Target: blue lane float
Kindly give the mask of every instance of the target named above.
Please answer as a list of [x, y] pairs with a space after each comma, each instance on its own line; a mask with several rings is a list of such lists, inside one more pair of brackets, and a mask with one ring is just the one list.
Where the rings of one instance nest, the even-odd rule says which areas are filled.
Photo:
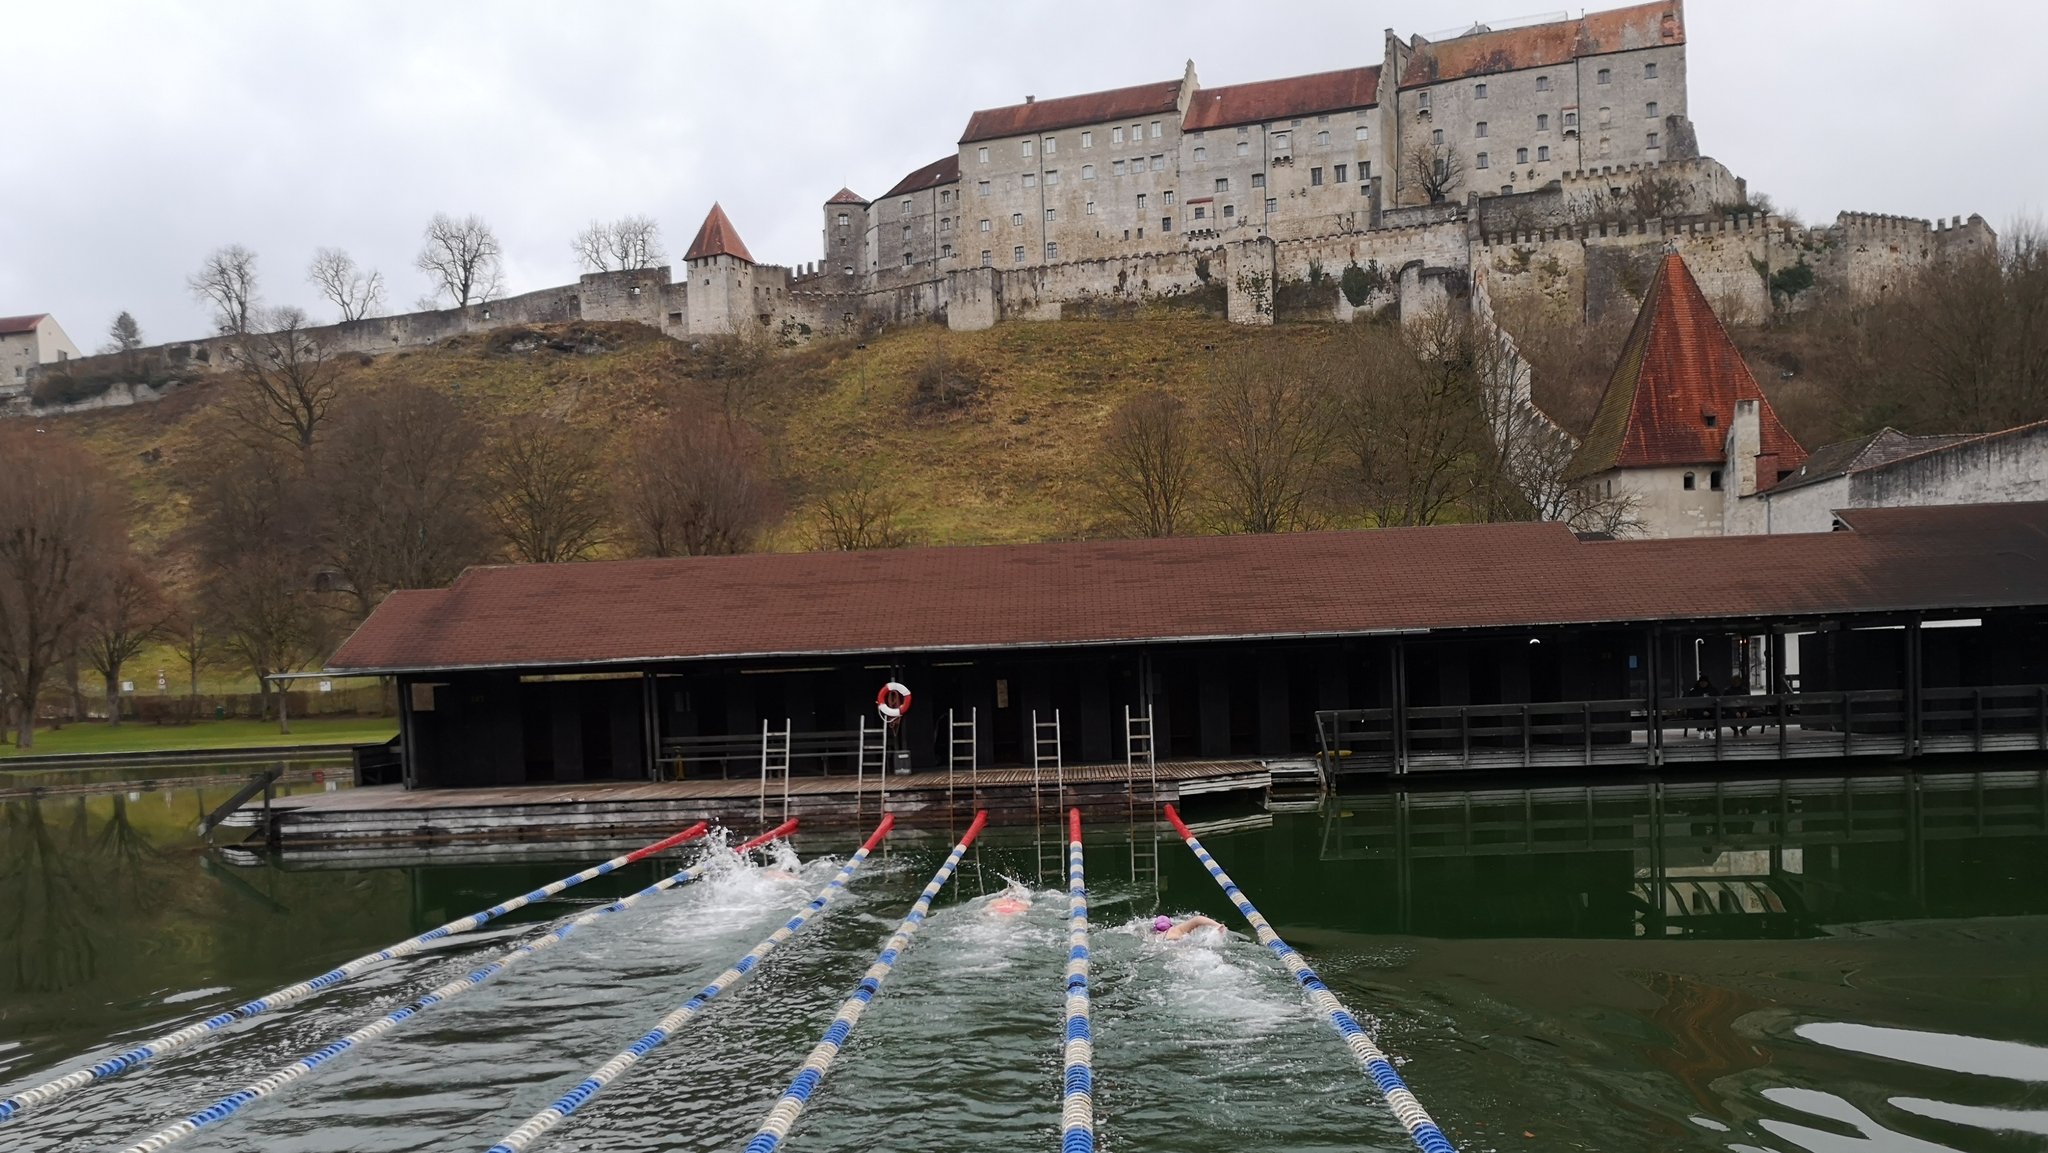
[[818, 1045], [808, 1055], [791, 1085], [766, 1115], [744, 1148], [745, 1153], [773, 1153], [784, 1141], [862, 1015], [925, 919], [932, 901], [943, 888], [986, 823], [986, 812], [978, 812], [963, 836], [921, 894], [855, 990], [842, 1003], [833, 1022]]
[[1095, 1146], [1089, 976], [1090, 972], [1089, 933], [1080, 812], [1077, 807], [1069, 812], [1069, 931], [1068, 962], [1065, 975], [1065, 1037], [1063, 1055], [1064, 1071], [1061, 1122], [1061, 1153], [1093, 1153]]
[[521, 1153], [542, 1135], [561, 1123], [647, 1054], [672, 1036], [719, 994], [737, 984], [779, 946], [804, 928], [809, 919], [842, 893], [854, 873], [891, 830], [895, 817], [886, 814], [875, 830], [808, 905], [685, 1003], [628, 1047], [603, 1064], [572, 1089], [501, 1139], [487, 1153]]
[[0, 1123], [98, 1081], [118, 1076], [241, 1021], [292, 1003], [346, 981], [374, 965], [410, 955], [431, 942], [473, 930], [498, 917], [534, 902], [547, 900], [572, 887], [701, 836], [709, 826], [703, 821], [678, 833], [417, 936], [347, 962], [319, 976], [288, 986], [199, 1022], [158, 1037], [84, 1069], [80, 1069], [0, 1101]]
[[1275, 933], [1268, 922], [1195, 837], [1171, 804], [1164, 807], [1167, 817], [1189, 848], [1250, 924], [1261, 944], [1265, 945], [1293, 975], [1310, 1000], [1347, 1045], [1422, 1153], [1456, 1153], [1455, 1149], [1368, 1034], [1298, 953]]
[[[285, 1066], [127, 1148], [123, 1153], [155, 1153], [198, 1131], [232, 1117], [243, 1108], [312, 1073], [329, 1062], [466, 991], [490, 981], [520, 961], [560, 943], [578, 929], [605, 916], [625, 910], [647, 897], [699, 879], [709, 864], [709, 858], [619, 900], [576, 918], [528, 943], [508, 951], [487, 964], [430, 991], [408, 1005]], [[798, 823], [793, 819], [731, 850], [740, 854], [788, 834]]]

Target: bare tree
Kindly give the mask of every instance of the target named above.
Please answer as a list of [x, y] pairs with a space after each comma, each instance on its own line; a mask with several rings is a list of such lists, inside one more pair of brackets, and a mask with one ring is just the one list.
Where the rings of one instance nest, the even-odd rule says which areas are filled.
[[455, 308], [487, 302], [502, 292], [502, 249], [492, 230], [479, 216], [472, 214], [458, 220], [445, 213], [436, 213], [424, 232], [425, 242], [416, 259], [416, 268], [429, 274]]
[[384, 301], [384, 286], [381, 271], [361, 269], [347, 252], [340, 248], [318, 248], [308, 269], [308, 280], [319, 287], [324, 297], [338, 308], [340, 322], [344, 323], [360, 320], [380, 314]]
[[638, 555], [659, 556], [730, 554], [748, 551], [767, 524], [774, 502], [758, 462], [758, 452], [745, 428], [685, 407], [667, 419], [640, 432], [626, 454], [627, 477], [620, 491], [620, 512], [629, 545]]
[[517, 418], [491, 443], [482, 465], [485, 514], [496, 537], [519, 562], [552, 563], [585, 560], [604, 540], [610, 509], [598, 444], [590, 433], [572, 428], [562, 421], [536, 415]]
[[229, 415], [253, 435], [279, 439], [304, 451], [310, 449], [326, 421], [338, 395], [338, 369], [324, 344], [310, 333], [307, 316], [298, 308], [282, 307], [265, 311], [262, 324], [240, 336], [233, 351], [239, 384], [225, 408]]
[[1130, 398], [1112, 414], [1099, 453], [1100, 470], [1095, 482], [1099, 496], [1122, 533], [1143, 537], [1168, 537], [1193, 531], [1200, 454], [1197, 422], [1185, 404], [1167, 392], [1156, 390]]
[[1683, 214], [1689, 206], [1691, 195], [1687, 182], [1674, 175], [1651, 172], [1639, 178], [1627, 191], [1628, 203], [1636, 220], [1659, 220]]
[[658, 222], [645, 215], [628, 215], [607, 223], [594, 221], [578, 235], [571, 244], [584, 268], [599, 272], [653, 268], [665, 259]]
[[393, 589], [441, 587], [488, 554], [488, 537], [475, 495], [473, 466], [479, 435], [474, 425], [442, 391], [407, 382], [359, 398], [339, 414], [315, 455], [313, 475], [318, 507], [317, 560], [353, 600], [354, 617], [363, 618]]
[[847, 551], [900, 548], [912, 543], [911, 534], [900, 524], [900, 504], [871, 468], [859, 467], [831, 474], [815, 501], [814, 547], [822, 550]]
[[1332, 443], [1333, 421], [1322, 377], [1323, 363], [1300, 346], [1268, 340], [1220, 357], [1206, 404], [1207, 443], [1218, 481], [1212, 497], [1220, 527], [1229, 532], [1258, 533], [1294, 531], [1315, 525], [1320, 519], [1313, 502]]
[[113, 497], [94, 460], [70, 441], [27, 428], [0, 429], [0, 696], [13, 699], [19, 711], [18, 747], [33, 746], [36, 705], [48, 677], [75, 652], [111, 569], [127, 549]]
[[103, 347], [103, 352], [116, 353], [133, 351], [142, 347], [143, 341], [139, 325], [131, 314], [124, 310], [117, 314], [110, 325], [107, 342]]
[[1425, 194], [1429, 203], [1442, 203], [1460, 188], [1464, 168], [1462, 159], [1455, 149], [1445, 144], [1433, 145], [1418, 140], [1405, 157], [1409, 177]]
[[1458, 315], [1440, 308], [1406, 331], [1374, 325], [1347, 328], [1330, 357], [1342, 410], [1338, 438], [1350, 497], [1377, 524], [1387, 527], [1436, 524], [1463, 507], [1473, 491], [1476, 468], [1485, 450], [1486, 428]]
[[201, 671], [212, 665], [217, 657], [217, 643], [204, 616], [194, 606], [187, 604], [178, 607], [169, 617], [160, 631], [170, 649], [187, 673], [188, 689], [188, 706], [196, 709]]
[[233, 335], [247, 331], [259, 307], [259, 300], [255, 253], [239, 244], [232, 244], [216, 250], [208, 256], [199, 271], [188, 277], [188, 288], [194, 297], [213, 306], [217, 331]]
[[109, 725], [119, 725], [121, 718], [120, 684], [124, 666], [156, 640], [170, 612], [157, 583], [141, 563], [130, 556], [103, 583], [87, 617], [82, 648], [84, 660], [103, 680]]

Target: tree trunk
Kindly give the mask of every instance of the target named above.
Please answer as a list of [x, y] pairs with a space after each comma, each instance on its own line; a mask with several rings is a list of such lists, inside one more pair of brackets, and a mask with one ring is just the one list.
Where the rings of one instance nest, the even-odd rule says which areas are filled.
[[122, 721], [122, 711], [119, 693], [119, 670], [117, 666], [112, 672], [105, 675], [105, 691], [108, 708], [108, 725], [117, 727]]

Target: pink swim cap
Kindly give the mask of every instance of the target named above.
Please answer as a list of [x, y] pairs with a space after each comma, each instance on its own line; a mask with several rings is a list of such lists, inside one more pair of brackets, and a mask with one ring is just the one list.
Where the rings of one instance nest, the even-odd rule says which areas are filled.
[[1173, 923], [1171, 918], [1166, 915], [1160, 915], [1155, 918], [1152, 926], [1155, 933], [1161, 933], [1165, 932], [1171, 928]]

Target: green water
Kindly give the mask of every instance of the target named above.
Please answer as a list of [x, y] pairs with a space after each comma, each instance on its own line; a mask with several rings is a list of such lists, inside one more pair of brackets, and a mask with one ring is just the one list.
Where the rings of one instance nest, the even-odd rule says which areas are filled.
[[[1196, 811], [1205, 845], [1377, 1036], [1461, 1150], [1996, 1151], [2048, 1148], [2048, 774], [2017, 772], [1842, 781], [1776, 780], [1345, 796], [1322, 812]], [[0, 801], [0, 1097], [524, 890], [608, 854], [541, 848], [488, 861], [230, 863], [195, 844], [189, 829], [222, 789]], [[858, 838], [824, 832], [800, 838], [794, 876], [755, 867], [647, 899], [176, 1146], [196, 1150], [482, 1150], [632, 1040], [803, 905]], [[1407, 1141], [1347, 1055], [1177, 840], [1160, 841], [1156, 880], [1143, 866], [1152, 834], [1104, 824], [1087, 837], [1094, 920], [1097, 1107], [1104, 1148], [1122, 1151], [1407, 1149]], [[1039, 883], [1032, 829], [994, 829], [966, 865], [872, 1006], [790, 1141], [795, 1150], [1056, 1150], [1063, 900]], [[904, 837], [826, 915], [537, 1147], [561, 1150], [736, 1149], [782, 1089], [949, 846], [942, 834]], [[341, 986], [0, 1126], [0, 1150], [117, 1150], [533, 936], [545, 920], [636, 889], [677, 866], [647, 862]], [[1159, 946], [1139, 926], [1156, 911], [1204, 911], [1232, 925], [1229, 938]], [[1005, 920], [986, 907], [1011, 875], [1041, 889], [1029, 914]]]

